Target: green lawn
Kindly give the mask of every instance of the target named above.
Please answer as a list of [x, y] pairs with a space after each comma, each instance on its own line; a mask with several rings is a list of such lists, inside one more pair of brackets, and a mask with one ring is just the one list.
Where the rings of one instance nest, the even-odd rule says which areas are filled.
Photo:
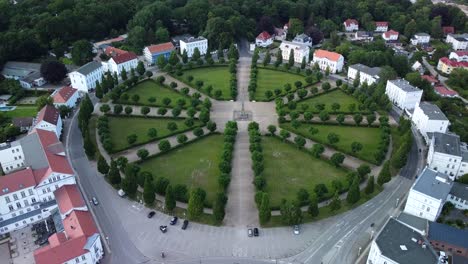
[[[129, 96], [130, 99], [128, 101], [118, 100], [118, 103], [125, 104], [132, 104], [133, 102], [131, 99], [134, 94], [138, 94], [140, 97], [138, 103], [150, 106], [164, 106], [162, 102], [164, 98], [170, 98], [171, 100], [169, 107], [173, 108], [173, 107], [177, 106], [177, 100], [181, 99], [185, 99], [186, 103], [185, 107], [189, 107], [191, 98], [175, 91], [170, 88], [164, 86], [159, 84], [153, 80], [146, 80], [140, 83], [139, 83], [126, 92]], [[156, 98], [156, 102], [148, 102], [150, 97]]]
[[2, 112], [0, 113], [4, 113], [6, 117], [14, 118], [15, 117], [36, 117], [38, 111], [36, 106], [18, 106], [12, 111], [8, 111]]
[[282, 199], [295, 200], [297, 192], [300, 188], [305, 188], [309, 193], [313, 193], [315, 185], [321, 183], [326, 184], [329, 190], [331, 189], [331, 182], [336, 179], [341, 180], [345, 187], [345, 181], [346, 171], [341, 168], [337, 168], [326, 162], [320, 159], [315, 158], [304, 151], [297, 149], [293, 144], [285, 143], [275, 137], [263, 137], [262, 142], [264, 157], [264, 164], [265, 168], [263, 174], [266, 178], [267, 184], [266, 190], [270, 196], [270, 205], [273, 207], [279, 207]]
[[[166, 137], [175, 133], [179, 133], [191, 129], [184, 124], [184, 119], [161, 118], [127, 117], [109, 116], [109, 125], [111, 140], [114, 145], [113, 150], [116, 152], [132, 147], [127, 143], [127, 137], [132, 134], [137, 134], [137, 140], [134, 145], [142, 144], [147, 142]], [[174, 133], [167, 129], [167, 124], [170, 122], [175, 122], [178, 128]], [[157, 131], [157, 138], [151, 138], [146, 134], [150, 128], [155, 128]], [[201, 121], [195, 120], [194, 126], [200, 125]]]
[[255, 100], [266, 101], [269, 99], [265, 96], [265, 92], [269, 90], [272, 92], [278, 88], [283, 90], [285, 84], [289, 83], [292, 87], [292, 91], [297, 88], [293, 85], [297, 81], [301, 81], [304, 87], [306, 85], [304, 76], [286, 72], [275, 70], [260, 68], [258, 68], [257, 83], [257, 88], [255, 94]]
[[[298, 134], [324, 144], [328, 144], [328, 134], [332, 132], [339, 136], [339, 142], [332, 147], [340, 151], [356, 156], [356, 157], [369, 162], [376, 163], [374, 155], [377, 152], [380, 141], [380, 128], [370, 127], [339, 126], [332, 125], [310, 124], [302, 123], [298, 129], [293, 128], [290, 123], [283, 123], [281, 127]], [[351, 144], [355, 141], [360, 143], [364, 146], [360, 152], [353, 154], [351, 150]], [[310, 127], [318, 128], [318, 134], [311, 135], [309, 131]]]
[[[205, 67], [188, 70], [184, 71], [182, 76], [174, 76], [180, 79], [185, 83], [189, 83], [191, 87], [196, 88], [195, 84], [197, 80], [202, 80], [204, 84], [201, 91], [207, 94], [205, 88], [211, 85], [213, 88], [211, 97], [214, 97], [214, 93], [217, 89], [222, 91], [222, 95], [220, 99], [225, 100], [229, 100], [234, 99], [231, 97], [230, 84], [230, 77], [229, 68], [226, 66], [217, 66], [215, 67]], [[194, 78], [190, 83], [187, 78], [188, 76], [192, 76]]]
[[[307, 110], [316, 113], [321, 112], [314, 107], [318, 104], [325, 104], [325, 111], [333, 112], [331, 107], [334, 102], [340, 104], [340, 109], [336, 112], [344, 112], [349, 113], [349, 105], [355, 104], [355, 112], [360, 112], [358, 109], [359, 101], [352, 96], [347, 94], [339, 89], [335, 89], [335, 90], [306, 99], [297, 103], [297, 111], [302, 111], [302, 105], [308, 105]], [[289, 110], [286, 106], [284, 110]]]
[[211, 205], [218, 190], [218, 184], [217, 180], [219, 173], [218, 165], [221, 160], [221, 154], [223, 147], [223, 136], [219, 134], [213, 134], [198, 140], [184, 147], [173, 150], [165, 154], [156, 156], [139, 163], [142, 171], [151, 171], [155, 177], [164, 177], [170, 180], [171, 185], [180, 184], [185, 184], [189, 189], [192, 187], [200, 187], [206, 191], [207, 195], [206, 199], [207, 203]]

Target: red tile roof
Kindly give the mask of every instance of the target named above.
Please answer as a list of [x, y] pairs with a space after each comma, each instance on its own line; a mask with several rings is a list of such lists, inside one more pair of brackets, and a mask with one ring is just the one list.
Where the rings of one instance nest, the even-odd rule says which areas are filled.
[[62, 215], [66, 213], [75, 208], [85, 207], [86, 205], [76, 184], [72, 184], [74, 185], [65, 185], [54, 191], [54, 195], [56, 200], [57, 201], [60, 212]]
[[166, 42], [168, 43], [156, 44], [158, 45], [152, 45], [147, 47], [150, 52], [150, 53], [154, 54], [155, 53], [165, 52], [169, 52], [175, 49], [174, 45], [170, 42]]
[[54, 93], [53, 96], [54, 103], [66, 103], [78, 90], [69, 86], [64, 86]]
[[468, 56], [468, 51], [454, 51], [454, 53], [458, 56]]
[[422, 75], [421, 78], [426, 80], [430, 83], [438, 83], [438, 81], [435, 77], [428, 75]]
[[32, 168], [28, 168], [0, 177], [0, 195], [5, 195], [3, 194], [11, 193], [30, 187], [36, 186], [36, 182]]
[[399, 33], [399, 32], [392, 30], [390, 30], [384, 33], [384, 34], [386, 38], [388, 38], [393, 35], [397, 35], [398, 37]]
[[261, 39], [259, 40], [265, 41], [273, 37], [267, 32], [265, 31], [261, 32], [256, 38], [257, 39]]
[[106, 55], [112, 57], [118, 55], [124, 54], [128, 52], [129, 51], [127, 51], [110, 46], [108, 46], [104, 51]]
[[116, 55], [111, 58], [118, 64], [124, 63], [128, 61], [137, 59], [137, 55], [135, 53], [131, 52], [126, 52], [128, 53], [120, 54]]
[[83, 235], [89, 237], [98, 232], [97, 228], [92, 217], [90, 212], [86, 211], [74, 211], [63, 220], [64, 231], [69, 239], [77, 238]]
[[48, 176], [49, 172], [55, 172], [67, 174], [73, 174], [73, 171], [67, 159], [64, 155], [64, 149], [62, 143], [58, 139], [55, 133], [50, 131], [42, 130], [36, 130], [32, 133], [37, 133], [40, 142], [42, 146], [48, 162], [50, 171], [43, 171], [44, 174], [40, 176], [40, 182]]
[[438, 85], [434, 87], [434, 88], [438, 94], [439, 94], [443, 96], [457, 96], [458, 94], [457, 92], [449, 89], [442, 85]]
[[38, 122], [44, 121], [54, 125], [57, 125], [60, 115], [58, 109], [57, 110], [54, 106], [46, 105], [40, 110], [38, 114], [36, 123], [40, 123]]
[[348, 19], [344, 21], [345, 26], [348, 27], [352, 24], [358, 25], [358, 21], [354, 19]]
[[388, 22], [384, 21], [379, 21], [381, 22], [375, 22], [376, 26], [379, 27], [388, 26]]
[[445, 34], [454, 33], [455, 31], [454, 27], [450, 26], [445, 26], [447, 27], [442, 27], [444, 35]]
[[328, 50], [323, 50], [319, 49], [314, 52], [314, 57], [322, 58], [326, 58], [331, 61], [338, 61], [342, 55], [338, 53], [334, 52], [326, 51]]
[[440, 63], [440, 61], [445, 64], [452, 67], [463, 68], [468, 68], [468, 62], [463, 62], [465, 61], [459, 62], [454, 60], [450, 60], [450, 59], [446, 57], [442, 57], [439, 61]]

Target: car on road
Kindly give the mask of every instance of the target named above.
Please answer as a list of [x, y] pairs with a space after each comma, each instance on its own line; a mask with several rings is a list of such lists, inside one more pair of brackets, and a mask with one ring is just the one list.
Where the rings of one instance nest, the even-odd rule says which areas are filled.
[[295, 235], [299, 235], [300, 233], [299, 225], [294, 225], [294, 233]]
[[162, 224], [159, 228], [162, 233], [166, 233], [167, 231], [167, 226], [163, 225]]
[[259, 236], [259, 229], [258, 228], [254, 228], [253, 230], [253, 234], [255, 237]]
[[180, 228], [183, 230], [184, 230], [188, 227], [189, 221], [188, 220], [184, 220], [183, 223], [182, 227]]
[[156, 213], [155, 211], [150, 211], [147, 216], [148, 218], [152, 218]]
[[170, 225], [174, 225], [177, 224], [178, 219], [179, 218], [175, 216], [171, 219], [170, 224]]
[[249, 228], [248, 231], [248, 237], [252, 237], [253, 236], [253, 232], [251, 228]]
[[92, 202], [96, 207], [99, 203], [96, 197], [92, 197]]

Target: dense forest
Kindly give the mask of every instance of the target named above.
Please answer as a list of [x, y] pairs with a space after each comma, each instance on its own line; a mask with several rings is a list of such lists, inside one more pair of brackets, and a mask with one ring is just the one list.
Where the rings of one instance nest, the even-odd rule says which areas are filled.
[[374, 21], [389, 21], [391, 28], [401, 32], [430, 32], [433, 19], [441, 20], [442, 26], [452, 25], [459, 31], [468, 31], [467, 17], [457, 7], [434, 5], [428, 0], [421, 0], [413, 5], [407, 0], [360, 0], [356, 1], [340, 0], [170, 0], [163, 1], [131, 0], [19, 0], [13, 5], [10, 0], [0, 0], [0, 65], [9, 60], [33, 60], [46, 54], [50, 50], [57, 54], [63, 54], [75, 41], [84, 40], [94, 41], [116, 36], [128, 32], [128, 48], [137, 52], [145, 45], [169, 40], [169, 36], [184, 33], [190, 33], [194, 35], [202, 35], [208, 38], [211, 49], [226, 47], [233, 41], [240, 38], [252, 39], [262, 30], [273, 31], [274, 26], [280, 27], [293, 18], [295, 32], [304, 31], [319, 40], [322, 34], [327, 38], [332, 31], [341, 29], [343, 21], [347, 18], [357, 18], [365, 29], [372, 27]]

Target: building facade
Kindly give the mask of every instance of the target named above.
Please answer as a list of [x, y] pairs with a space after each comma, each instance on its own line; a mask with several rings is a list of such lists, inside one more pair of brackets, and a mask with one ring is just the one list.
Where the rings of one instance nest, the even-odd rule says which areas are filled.
[[428, 133], [438, 132], [443, 133], [447, 132], [448, 126], [450, 123], [448, 119], [439, 107], [431, 103], [427, 102], [420, 102], [416, 107], [412, 116], [412, 121], [415, 125], [418, 130], [423, 136], [426, 142], [430, 142], [429, 138]]
[[446, 57], [443, 57], [439, 59], [439, 61], [437, 67], [438, 70], [446, 74], [450, 74], [454, 69], [468, 69], [468, 62], [466, 61], [460, 61], [452, 60]]
[[71, 86], [76, 89], [82, 92], [88, 93], [90, 91], [94, 90], [96, 86], [96, 82], [101, 82], [103, 73], [104, 73], [103, 68], [101, 63], [93, 61], [84, 65], [75, 71], [71, 72], [69, 75], [71, 82]]
[[388, 30], [388, 22], [384, 21], [379, 21], [381, 22], [375, 22], [375, 28], [376, 26], [375, 31], [378, 32], [387, 32]]
[[182, 55], [184, 51], [186, 51], [189, 58], [191, 58], [193, 55], [195, 49], [199, 49], [200, 55], [205, 55], [208, 51], [208, 41], [205, 37], [200, 36], [196, 38], [193, 37], [185, 39], [180, 40], [180, 51]]
[[382, 38], [386, 41], [394, 41], [398, 40], [399, 34], [399, 32], [392, 30], [382, 33]]
[[366, 83], [369, 85], [373, 84], [378, 82], [380, 78], [379, 76], [381, 69], [380, 67], [369, 67], [365, 65], [361, 64], [355, 64], [350, 66], [349, 65], [348, 71], [348, 75], [347, 75], [350, 80], [355, 80], [359, 74], [360, 85], [361, 84]]
[[448, 34], [446, 38], [446, 43], [451, 44], [453, 50], [467, 50], [468, 48], [468, 33], [466, 34]]
[[449, 58], [450, 60], [454, 60], [460, 62], [468, 62], [468, 51], [455, 51], [450, 53]]
[[282, 56], [283, 60], [289, 60], [290, 55], [292, 50], [294, 55], [294, 59], [295, 63], [301, 63], [304, 57], [307, 63], [309, 56], [309, 47], [305, 44], [298, 43], [294, 43], [289, 41], [283, 41], [279, 47], [282, 52]]
[[399, 108], [404, 110], [409, 109], [415, 109], [416, 105], [420, 103], [422, 96], [423, 91], [409, 84], [410, 83], [403, 79], [397, 79], [395, 80], [388, 80], [386, 87], [386, 93], [389, 98], [391, 102]]
[[312, 47], [313, 43], [312, 38], [309, 36], [303, 33], [302, 34], [296, 35], [292, 42], [295, 43], [304, 44], [310, 47]]
[[36, 118], [34, 122], [33, 129], [38, 129], [50, 131], [54, 132], [59, 139], [60, 137], [62, 132], [63, 126], [62, 119], [60, 115], [60, 113], [57, 108], [53, 107], [55, 106], [46, 105], [39, 111]]
[[54, 91], [51, 96], [53, 99], [55, 108], [56, 107], [65, 106], [70, 108], [74, 108], [76, 106], [77, 102], [80, 97], [78, 90], [69, 86], [66, 86], [61, 88]]
[[[439, 250], [444, 251], [451, 255], [457, 255], [462, 257], [466, 259], [468, 258], [468, 231], [466, 230], [456, 228], [448, 225], [435, 222], [430, 222], [428, 230], [428, 239], [433, 247]], [[452, 257], [454, 264], [464, 262], [458, 262]]]
[[447, 202], [450, 202], [456, 206], [454, 207], [460, 210], [468, 210], [468, 185], [457, 182], [454, 182], [454, 183], [450, 192], [447, 198]]
[[410, 40], [412, 45], [425, 45], [429, 44], [430, 40], [430, 35], [426, 33], [416, 33]]
[[255, 42], [256, 46], [262, 47], [266, 47], [270, 46], [273, 42], [273, 38], [268, 32], [264, 31], [263, 31], [256, 37]]
[[353, 19], [348, 19], [344, 21], [343, 26], [344, 24], [345, 31], [350, 32], [359, 30], [359, 24], [357, 20]]
[[170, 42], [166, 42], [168, 43], [164, 43], [155, 45], [151, 45], [144, 48], [143, 52], [146, 62], [150, 65], [154, 65], [157, 61], [159, 56], [163, 56], [167, 62], [171, 53], [175, 49], [174, 45]]
[[5, 174], [8, 174], [18, 170], [24, 167], [24, 155], [22, 147], [19, 141], [15, 141], [10, 143], [0, 143], [0, 162], [2, 170]]
[[317, 64], [321, 70], [325, 71], [328, 68], [330, 71], [330, 73], [334, 73], [341, 72], [343, 68], [344, 62], [344, 58], [341, 54], [324, 50], [319, 49], [314, 52], [313, 58], [312, 65]]
[[433, 132], [431, 137], [429, 147], [427, 159], [427, 165], [432, 169], [448, 175], [453, 180], [467, 173], [468, 173], [468, 151], [466, 143], [460, 142], [460, 137], [454, 134]]

